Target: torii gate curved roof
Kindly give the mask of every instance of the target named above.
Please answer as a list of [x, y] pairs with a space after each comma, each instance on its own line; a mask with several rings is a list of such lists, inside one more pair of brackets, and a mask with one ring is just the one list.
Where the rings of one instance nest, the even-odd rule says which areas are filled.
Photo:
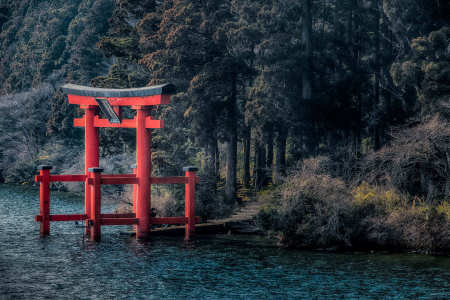
[[78, 85], [72, 84], [66, 84], [61, 87], [66, 94], [82, 96], [91, 97], [119, 98], [134, 97], [144, 97], [158, 95], [169, 95], [175, 93], [175, 86], [172, 84], [165, 84], [146, 87], [136, 88], [119, 89], [99, 88]]

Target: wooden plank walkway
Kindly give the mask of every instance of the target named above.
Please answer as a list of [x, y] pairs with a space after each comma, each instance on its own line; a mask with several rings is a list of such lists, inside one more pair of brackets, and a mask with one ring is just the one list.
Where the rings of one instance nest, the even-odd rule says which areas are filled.
[[[200, 223], [195, 225], [195, 230], [196, 234], [218, 234], [232, 232], [237, 233], [248, 234], [257, 233], [258, 230], [253, 221], [254, 219], [262, 208], [263, 204], [255, 201], [244, 201], [245, 205], [238, 208], [232, 216], [223, 219], [211, 220], [205, 223]], [[184, 226], [170, 226], [168, 227], [152, 228], [152, 235], [184, 235]]]

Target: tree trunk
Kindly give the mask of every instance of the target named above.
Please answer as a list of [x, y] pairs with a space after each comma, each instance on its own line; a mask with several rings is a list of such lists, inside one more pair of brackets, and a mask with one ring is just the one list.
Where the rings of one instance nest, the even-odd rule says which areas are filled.
[[447, 167], [446, 166], [447, 174], [447, 178], [444, 192], [446, 197], [450, 197], [450, 151], [446, 151]]
[[357, 124], [355, 129], [355, 133], [354, 154], [356, 158], [360, 158], [361, 157], [361, 153], [362, 133], [362, 98], [361, 93], [362, 92], [358, 91], [357, 100], [358, 105], [357, 116]]
[[253, 144], [253, 160], [252, 173], [253, 185], [256, 186], [256, 168], [258, 164], [257, 165], [258, 155], [258, 151], [257, 147], [258, 147], [257, 141], [254, 137]]
[[244, 136], [243, 140], [244, 152], [243, 180], [242, 181], [245, 188], [248, 188], [250, 184], [250, 150], [251, 132], [250, 128], [247, 126], [244, 131]]
[[230, 98], [228, 108], [229, 112], [228, 117], [228, 139], [225, 145], [226, 151], [227, 163], [226, 174], [225, 195], [227, 203], [233, 204], [235, 200], [236, 190], [236, 182], [237, 160], [237, 115], [237, 102], [237, 86], [236, 75], [232, 75], [232, 94]]
[[216, 147], [217, 143], [216, 140], [212, 139], [211, 139], [208, 145], [207, 152], [207, 160], [206, 167], [211, 170], [212, 170], [211, 173], [213, 173], [215, 178], [217, 176], [216, 169], [215, 170], [216, 162]]
[[218, 144], [218, 140], [215, 140], [214, 143], [213, 147], [214, 151], [215, 158], [214, 163], [215, 163], [214, 166], [215, 174], [216, 178], [219, 178], [220, 176], [220, 156]]
[[268, 131], [267, 140], [266, 139], [267, 148], [266, 167], [266, 177], [271, 179], [273, 175], [272, 169], [273, 167], [274, 148], [273, 145], [273, 130], [271, 127]]
[[265, 180], [265, 174], [266, 154], [265, 147], [264, 143], [260, 142], [256, 142], [255, 149], [256, 162], [255, 173], [255, 188], [258, 192], [263, 187]]
[[[391, 101], [392, 97], [391, 93], [388, 88], [388, 87], [393, 85], [392, 79], [388, 68], [380, 66], [381, 73], [380, 74], [384, 87], [381, 92], [381, 104], [383, 115], [381, 122], [382, 123], [380, 136], [381, 141], [380, 146], [387, 143], [390, 138], [386, 133], [386, 128], [388, 128], [393, 120], [392, 109], [392, 105]], [[392, 41], [393, 39], [393, 34], [389, 27], [388, 19], [384, 13], [382, 13], [382, 9], [379, 7], [382, 21], [381, 32], [390, 38], [382, 40], [381, 45], [379, 46], [383, 48], [382, 53], [391, 59], [395, 57], [393, 45]], [[383, 60], [379, 63], [385, 65], [388, 61]]]
[[260, 153], [259, 144], [257, 140], [255, 138], [254, 145], [254, 155], [253, 174], [253, 183], [255, 190], [259, 190], [258, 186], [259, 186], [260, 175], [260, 171], [257, 169], [260, 167], [259, 164], [259, 159]]
[[374, 112], [375, 117], [374, 128], [374, 150], [376, 151], [381, 148], [381, 132], [380, 111], [379, 107], [380, 103], [380, 77], [382, 70], [380, 60], [380, 21], [381, 17], [380, 12], [379, 0], [376, 0], [374, 6], [375, 4], [375, 16], [376, 20], [375, 27], [375, 72], [375, 82], [374, 91], [375, 95]]
[[303, 109], [302, 117], [304, 124], [304, 128], [303, 132], [306, 141], [308, 156], [313, 150], [315, 141], [314, 126], [312, 116], [313, 107], [312, 106], [312, 71], [312, 0], [305, 0], [303, 4], [303, 9], [302, 14], [303, 18], [302, 23], [302, 37], [303, 53], [302, 76], [302, 103]]
[[235, 199], [236, 189], [236, 148], [237, 146], [236, 135], [230, 132], [229, 139], [225, 144], [225, 148], [227, 159], [226, 177], [225, 192], [227, 203], [233, 203]]
[[285, 161], [286, 151], [287, 131], [282, 128], [281, 127], [276, 137], [276, 142], [275, 140], [276, 148], [276, 155], [274, 173], [273, 177], [273, 181], [275, 184], [279, 184], [282, 182], [282, 178], [286, 175], [286, 159]]
[[311, 100], [312, 96], [312, 70], [311, 66], [312, 54], [312, 16], [311, 7], [312, 5], [311, 0], [304, 0], [303, 11], [302, 34], [302, 39], [304, 50], [304, 60], [302, 68], [302, 98], [307, 101]]
[[[351, 49], [352, 57], [351, 68], [353, 76], [358, 76], [359, 72], [359, 51], [360, 35], [358, 29], [359, 25], [356, 19], [358, 7], [358, 0], [352, 0], [351, 7], [349, 11], [348, 28], [348, 38], [349, 48]], [[362, 127], [362, 98], [361, 89], [359, 85], [355, 91], [355, 95], [352, 97], [356, 97], [357, 112], [356, 121], [357, 121], [356, 128], [353, 128], [354, 140], [354, 153], [355, 157], [360, 157], [361, 153], [361, 145], [362, 137], [361, 133]], [[354, 29], [356, 32], [355, 34]]]

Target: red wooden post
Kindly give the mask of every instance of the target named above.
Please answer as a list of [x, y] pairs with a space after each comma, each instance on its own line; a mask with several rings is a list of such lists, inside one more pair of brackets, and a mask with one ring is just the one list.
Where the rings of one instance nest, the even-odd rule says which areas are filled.
[[[135, 213], [136, 213], [136, 200], [137, 190], [137, 186], [138, 185], [134, 184], [132, 186], [132, 212]], [[133, 166], [132, 164], [132, 168], [133, 174], [137, 175], [136, 174], [136, 164], [134, 164]]]
[[[137, 184], [133, 184], [132, 187], [132, 211], [135, 215], [136, 213], [136, 208], [137, 204], [136, 200], [137, 194]], [[137, 175], [136, 174], [136, 164], [132, 165], [133, 174]], [[137, 226], [135, 225], [133, 225], [133, 228], [136, 233], [137, 230]]]
[[90, 189], [91, 193], [90, 202], [91, 200], [90, 217], [89, 215], [90, 240], [95, 241], [100, 241], [101, 237], [101, 172], [103, 172], [103, 168], [89, 168], [89, 176], [92, 181], [92, 184]]
[[151, 198], [151, 185], [150, 181], [151, 173], [151, 137], [150, 130], [145, 128], [145, 120], [148, 114], [147, 108], [140, 105], [137, 109], [136, 123], [137, 129], [136, 137], [137, 139], [136, 151], [137, 159], [137, 167], [136, 171], [138, 180], [137, 196], [136, 203], [136, 216], [139, 221], [137, 228], [136, 237], [139, 239], [147, 238], [150, 231], [150, 222], [151, 214], [150, 216]]
[[[86, 177], [85, 188], [85, 214], [90, 216], [90, 212], [91, 206], [90, 198], [91, 194], [88, 182], [88, 178], [89, 168], [99, 167], [99, 134], [98, 129], [94, 125], [94, 120], [97, 113], [97, 106], [91, 105], [87, 105], [81, 107], [85, 109], [85, 115], [84, 120], [85, 124], [85, 173]], [[86, 234], [89, 235], [90, 231], [88, 225], [88, 221], [86, 221]]]
[[52, 167], [47, 165], [39, 166], [40, 172], [41, 177], [42, 175], [42, 180], [40, 183], [40, 214], [42, 218], [40, 226], [40, 235], [49, 235], [50, 231], [50, 190], [49, 186], [50, 182], [50, 171]]
[[185, 185], [185, 217], [187, 218], [187, 222], [185, 226], [185, 239], [189, 239], [194, 234], [195, 230], [195, 181], [196, 181], [195, 177], [195, 173], [198, 169], [192, 166], [182, 168], [185, 173], [185, 177], [187, 178], [187, 182]]

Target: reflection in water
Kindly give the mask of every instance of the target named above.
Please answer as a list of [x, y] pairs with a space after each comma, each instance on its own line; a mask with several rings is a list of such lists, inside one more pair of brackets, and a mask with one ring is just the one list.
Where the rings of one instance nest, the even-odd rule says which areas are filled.
[[[281, 299], [304, 298], [423, 298], [438, 299], [450, 297], [450, 258], [414, 255], [346, 254], [330, 254], [279, 249], [268, 245], [259, 238], [227, 236], [203, 237], [199, 236], [190, 241], [184, 241], [183, 237], [169, 238], [156, 237], [146, 242], [136, 241], [134, 237], [120, 232], [130, 231], [132, 227], [102, 227], [102, 243], [91, 243], [83, 239], [83, 230], [72, 223], [52, 223], [51, 237], [39, 238], [39, 225], [32, 220], [39, 209], [37, 190], [0, 186], [0, 298], [35, 299], [43, 298], [56, 299], [153, 299], [205, 298], [216, 299], [260, 299], [272, 298]], [[52, 199], [52, 213], [81, 213], [82, 199], [62, 194], [53, 194]], [[111, 211], [115, 208], [110, 204], [104, 204], [104, 211]]]
[[188, 240], [183, 240], [183, 243], [184, 249], [195, 249], [196, 245], [196, 241], [195, 237], [193, 238], [192, 238]]

